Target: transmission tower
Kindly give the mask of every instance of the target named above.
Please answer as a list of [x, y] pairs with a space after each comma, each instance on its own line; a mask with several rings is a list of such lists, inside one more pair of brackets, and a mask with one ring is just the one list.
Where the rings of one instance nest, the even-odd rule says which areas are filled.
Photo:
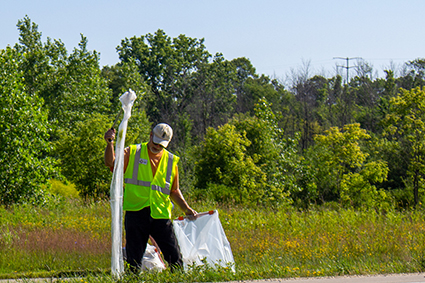
[[356, 66], [351, 66], [349, 65], [349, 61], [355, 59], [363, 59], [360, 57], [351, 57], [353, 58], [345, 57], [346, 58], [342, 57], [335, 57], [332, 59], [341, 59], [346, 60], [346, 66], [338, 65], [337, 66], [337, 67], [341, 67], [346, 69], [346, 82], [348, 85], [349, 77], [349, 69], [353, 67], [358, 67]]

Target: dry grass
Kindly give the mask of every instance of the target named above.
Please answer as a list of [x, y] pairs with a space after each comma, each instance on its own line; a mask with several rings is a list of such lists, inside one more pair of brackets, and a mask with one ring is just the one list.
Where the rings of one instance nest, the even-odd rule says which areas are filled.
[[[111, 240], [110, 236], [108, 202], [102, 202], [95, 204], [84, 204], [80, 201], [72, 200], [52, 208], [41, 208], [26, 206], [16, 206], [6, 210], [0, 210], [0, 220], [4, 220], [0, 226], [0, 274], [11, 274], [25, 272], [66, 271], [95, 270], [109, 268]], [[4, 260], [12, 257], [14, 260]]]
[[34, 230], [26, 231], [22, 229], [18, 229], [17, 234], [12, 243], [15, 248], [20, 250], [24, 250], [29, 253], [34, 254], [38, 254], [49, 253], [59, 251], [69, 254], [76, 253], [83, 255], [89, 254], [94, 255], [100, 255], [105, 253], [105, 251], [110, 250], [111, 242], [109, 235], [101, 240], [93, 236], [90, 232], [71, 230], [54, 230], [50, 228], [41, 229], [39, 228]]

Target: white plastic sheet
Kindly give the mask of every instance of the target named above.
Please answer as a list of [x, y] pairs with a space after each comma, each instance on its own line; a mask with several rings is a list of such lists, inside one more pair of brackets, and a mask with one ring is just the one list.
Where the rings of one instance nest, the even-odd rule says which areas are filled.
[[119, 126], [118, 132], [116, 135], [115, 160], [114, 169], [110, 189], [111, 213], [111, 229], [112, 245], [111, 268], [112, 275], [120, 276], [124, 271], [122, 248], [122, 216], [123, 212], [122, 207], [123, 191], [124, 157], [125, 138], [126, 134], [128, 121], [131, 116], [131, 109], [136, 98], [136, 94], [130, 89], [129, 91], [124, 93], [120, 98], [122, 104], [122, 108], [124, 113], [123, 118]]
[[219, 219], [218, 211], [216, 211], [201, 213], [199, 217], [195, 220], [189, 220], [186, 218], [175, 220], [173, 222], [174, 231], [178, 240], [182, 255], [185, 269], [191, 265], [203, 265], [202, 259], [205, 259], [208, 264], [213, 267], [217, 265], [225, 267], [231, 265], [234, 272], [234, 260], [230, 245], [228, 241], [223, 228]]

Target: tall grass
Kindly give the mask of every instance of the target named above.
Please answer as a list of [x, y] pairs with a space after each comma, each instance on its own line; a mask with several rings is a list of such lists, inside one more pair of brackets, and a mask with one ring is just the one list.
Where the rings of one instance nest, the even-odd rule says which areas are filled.
[[[331, 209], [319, 208], [306, 211], [298, 211], [292, 208], [273, 209], [260, 207], [249, 208], [211, 204], [191, 203], [197, 211], [218, 209], [221, 222], [231, 245], [235, 261], [235, 274], [230, 268], [194, 267], [185, 272], [144, 273], [139, 276], [126, 274], [122, 281], [129, 282], [142, 280], [149, 282], [204, 282], [253, 279], [358, 274], [369, 274], [411, 272], [423, 272], [425, 268], [425, 214], [423, 209], [412, 211], [389, 211], [384, 214], [373, 211], [356, 211], [348, 209], [335, 208]], [[96, 282], [115, 281], [110, 275], [110, 207], [108, 201], [85, 203], [77, 199], [71, 199], [52, 206], [43, 208], [26, 205], [0, 209], [0, 278], [10, 278], [39, 276], [43, 277], [62, 276], [84, 276], [75, 282]]]
[[107, 267], [109, 263], [110, 235], [109, 204], [105, 201], [95, 203], [85, 204], [79, 200], [75, 199], [66, 201], [58, 205], [47, 208], [34, 207], [29, 205], [15, 206], [6, 209], [0, 207], [0, 274], [20, 274], [30, 272], [44, 274], [51, 272], [71, 270], [94, 270]]

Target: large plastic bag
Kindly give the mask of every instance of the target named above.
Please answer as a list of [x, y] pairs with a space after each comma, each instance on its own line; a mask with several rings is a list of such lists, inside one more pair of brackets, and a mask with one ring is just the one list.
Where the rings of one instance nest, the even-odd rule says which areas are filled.
[[[156, 246], [148, 244], [147, 242], [146, 248], [141, 261], [142, 265], [140, 271], [146, 271], [155, 270], [159, 272], [160, 272], [167, 268], [164, 262], [161, 257], [161, 255], [159, 251]], [[126, 260], [126, 249], [127, 248], [123, 247], [122, 252], [124, 260]]]
[[155, 246], [149, 244], [148, 243], [144, 254], [142, 260], [142, 271], [147, 270], [155, 270], [160, 272], [167, 268], [166, 267], [160, 256], [159, 252], [156, 248]]
[[204, 258], [208, 264], [213, 267], [217, 265], [225, 267], [227, 266], [231, 266], [234, 272], [234, 260], [230, 245], [228, 241], [223, 228], [219, 219], [218, 211], [214, 211], [200, 213], [200, 216], [195, 220], [190, 220], [186, 218], [180, 218], [173, 221], [173, 227], [179, 244], [183, 259], [184, 267], [186, 270], [189, 265], [203, 265]]
[[115, 154], [115, 161], [113, 174], [110, 189], [111, 215], [111, 235], [112, 239], [111, 256], [111, 271], [113, 275], [120, 276], [124, 271], [122, 248], [122, 216], [123, 212], [122, 207], [123, 194], [124, 154], [125, 139], [128, 121], [131, 116], [131, 109], [136, 98], [136, 94], [130, 89], [121, 96], [120, 99], [124, 113], [123, 119], [119, 126], [116, 143]]

